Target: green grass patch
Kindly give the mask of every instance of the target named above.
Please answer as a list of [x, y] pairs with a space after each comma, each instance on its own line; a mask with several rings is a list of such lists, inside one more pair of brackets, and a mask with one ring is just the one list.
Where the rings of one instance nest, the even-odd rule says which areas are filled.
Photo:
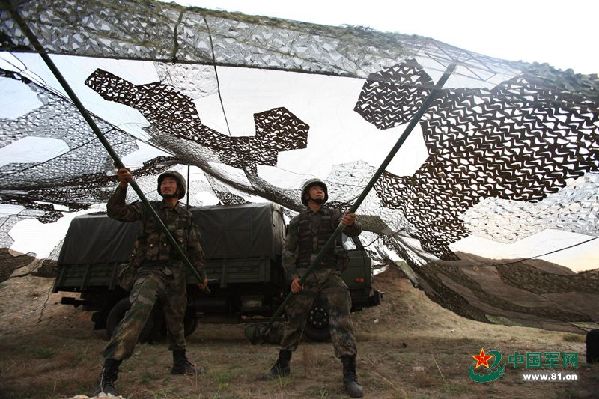
[[231, 382], [234, 376], [234, 374], [229, 370], [224, 370], [215, 374], [215, 380], [220, 384], [227, 384]]
[[566, 334], [563, 336], [563, 340], [567, 342], [584, 342], [586, 341], [586, 337], [584, 335], [578, 334]]
[[[209, 397], [212, 399], [239, 399], [239, 396], [235, 394], [231, 393], [216, 392]], [[199, 396], [200, 398], [202, 397], [200, 396]]]
[[49, 359], [53, 358], [56, 354], [54, 350], [53, 350], [49, 348], [43, 347], [41, 348], [33, 348], [29, 349], [30, 355], [31, 353], [32, 358], [37, 359]]
[[315, 385], [309, 387], [305, 390], [305, 394], [309, 397], [319, 398], [323, 399], [325, 398], [329, 398], [330, 396], [329, 392], [326, 387]]
[[145, 385], [146, 385], [157, 382], [160, 379], [158, 374], [155, 373], [150, 371], [145, 371], [141, 373], [140, 378], [140, 382]]
[[471, 391], [470, 385], [468, 384], [457, 383], [447, 382], [441, 387], [440, 391], [447, 394], [451, 396], [457, 396], [465, 394]]

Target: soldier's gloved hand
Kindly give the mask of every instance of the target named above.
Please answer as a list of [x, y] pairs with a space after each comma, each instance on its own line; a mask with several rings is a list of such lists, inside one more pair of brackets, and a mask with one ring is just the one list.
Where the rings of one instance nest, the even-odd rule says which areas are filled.
[[350, 226], [354, 224], [356, 219], [356, 214], [354, 213], [346, 213], [342, 216], [341, 223], [346, 226]]
[[119, 168], [117, 172], [117, 177], [121, 186], [126, 186], [133, 178], [128, 168]]
[[299, 293], [302, 289], [302, 285], [300, 284], [300, 280], [298, 276], [294, 276], [294, 277], [291, 283], [291, 292], [295, 294]]

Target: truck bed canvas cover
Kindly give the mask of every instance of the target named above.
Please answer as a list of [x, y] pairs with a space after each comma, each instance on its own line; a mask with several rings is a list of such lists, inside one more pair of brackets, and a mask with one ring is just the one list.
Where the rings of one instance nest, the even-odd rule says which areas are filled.
[[200, 227], [203, 248], [208, 259], [236, 258], [270, 257], [274, 258], [277, 254], [281, 254], [283, 240], [285, 233], [285, 225], [281, 206], [269, 203], [251, 203], [242, 205], [228, 206], [211, 206], [192, 209], [193, 221]]
[[[281, 206], [269, 203], [253, 203], [230, 206], [213, 206], [192, 208], [193, 221], [199, 226], [202, 237], [202, 243], [207, 259], [247, 258], [256, 257], [274, 257], [281, 252], [285, 226]], [[93, 264], [119, 262], [127, 262], [135, 240], [141, 228], [141, 223], [122, 223], [109, 218], [106, 214], [90, 214], [74, 218], [70, 225], [59, 256], [58, 264]]]

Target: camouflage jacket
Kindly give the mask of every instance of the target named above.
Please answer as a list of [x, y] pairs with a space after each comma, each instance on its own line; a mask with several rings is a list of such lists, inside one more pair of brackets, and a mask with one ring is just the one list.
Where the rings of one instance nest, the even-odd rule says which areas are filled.
[[[288, 276], [298, 275], [303, 276], [305, 272], [335, 229], [340, 221], [342, 214], [339, 210], [322, 206], [318, 212], [314, 212], [307, 207], [290, 221], [287, 231], [283, 256], [283, 263]], [[319, 267], [323, 269], [339, 269], [338, 255], [333, 246], [325, 254]], [[353, 225], [344, 227], [343, 232], [346, 236], [354, 237], [359, 235], [363, 229], [356, 221]]]
[[[139, 200], [128, 205], [125, 203], [127, 188], [119, 185], [107, 204], [107, 212], [108, 216], [122, 222], [129, 222], [142, 221], [142, 230], [136, 241], [131, 258], [131, 266], [137, 268], [145, 264], [163, 264], [173, 266], [183, 263], [177, 254], [176, 250], [172, 248], [166, 236], [151, 214]], [[204, 253], [200, 243], [200, 234], [197, 226], [193, 225], [191, 214], [186, 208], [179, 203], [173, 208], [164, 202], [151, 202], [152, 206], [186, 255], [201, 277], [205, 278], [204, 263]]]

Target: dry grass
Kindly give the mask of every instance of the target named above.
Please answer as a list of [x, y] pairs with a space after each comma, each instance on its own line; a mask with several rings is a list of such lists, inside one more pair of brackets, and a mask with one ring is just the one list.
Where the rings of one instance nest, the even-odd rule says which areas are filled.
[[563, 340], [567, 342], [579, 342], [583, 343], [586, 341], [586, 337], [584, 335], [578, 334], [566, 334], [563, 336]]
[[[377, 283], [386, 294], [383, 305], [354, 314], [359, 349], [358, 374], [369, 398], [515, 398], [572, 399], [593, 398], [599, 390], [599, 368], [578, 368], [579, 383], [532, 384], [520, 382], [517, 371], [508, 369], [501, 380], [488, 384], [475, 384], [468, 379], [468, 368], [472, 362], [471, 356], [481, 349], [496, 348], [506, 355], [515, 351], [559, 351], [578, 352], [584, 366], [584, 336], [552, 332], [531, 328], [490, 325], [464, 319], [440, 307], [391, 271]], [[292, 377], [266, 382], [260, 378], [277, 358], [276, 346], [252, 346], [244, 338], [242, 325], [202, 325], [188, 341], [188, 352], [193, 361], [207, 368], [207, 373], [194, 377], [170, 375], [171, 357], [164, 343], [138, 346], [134, 356], [123, 364], [118, 384], [121, 393], [130, 399], [164, 398], [173, 399], [243, 398], [345, 398], [341, 381], [341, 364], [334, 356], [330, 344], [304, 342], [292, 358]], [[0, 285], [0, 300], [3, 304], [0, 316], [0, 399], [70, 398], [76, 394], [89, 394], [94, 390], [101, 363], [100, 354], [105, 344], [102, 331], [93, 331], [88, 313], [54, 303], [61, 297], [52, 295], [41, 322], [37, 321], [46, 296], [33, 297], [29, 292], [47, 292], [52, 280], [27, 277], [14, 282], [10, 280]]]

